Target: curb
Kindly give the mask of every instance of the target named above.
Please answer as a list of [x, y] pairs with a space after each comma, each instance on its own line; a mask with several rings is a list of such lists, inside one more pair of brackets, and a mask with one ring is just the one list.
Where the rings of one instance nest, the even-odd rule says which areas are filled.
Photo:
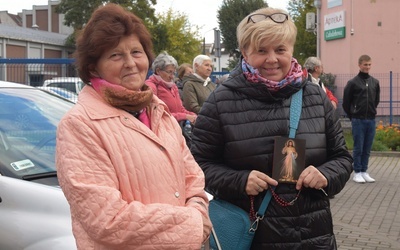
[[[370, 156], [374, 156], [387, 157], [400, 157], [400, 152], [398, 151], [371, 151], [370, 154]], [[349, 151], [352, 156], [352, 150], [349, 150]]]

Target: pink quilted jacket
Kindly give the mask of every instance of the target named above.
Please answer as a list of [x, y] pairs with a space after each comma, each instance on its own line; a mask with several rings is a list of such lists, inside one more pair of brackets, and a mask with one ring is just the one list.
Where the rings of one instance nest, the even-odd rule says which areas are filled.
[[207, 216], [208, 199], [204, 191], [204, 175], [187, 148], [180, 128], [174, 117], [165, 111], [166, 107], [155, 95], [148, 111], [151, 122], [151, 130], [129, 113], [111, 106], [104, 102], [91, 87], [87, 86], [80, 93], [78, 102], [62, 120], [58, 125], [56, 162], [60, 184], [70, 205], [71, 211], [73, 231], [79, 249], [85, 250], [116, 249], [122, 250], [133, 249], [200, 249], [203, 235], [202, 214]]

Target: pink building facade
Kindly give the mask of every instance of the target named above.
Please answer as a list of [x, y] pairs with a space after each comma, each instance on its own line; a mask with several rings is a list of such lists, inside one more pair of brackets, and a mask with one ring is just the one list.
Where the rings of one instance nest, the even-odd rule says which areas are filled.
[[[343, 89], [348, 80], [353, 77], [359, 72], [358, 59], [362, 54], [368, 54], [372, 59], [372, 66], [370, 74], [380, 80], [381, 90], [381, 103], [378, 108], [378, 115], [386, 116], [395, 111], [394, 115], [400, 115], [400, 105], [396, 102], [400, 101], [400, 20], [399, 16], [400, 4], [400, 0], [321, 0], [320, 19], [319, 31], [320, 37], [320, 56], [324, 65], [324, 72], [336, 75], [336, 89], [335, 94], [341, 101], [343, 94]], [[389, 106], [394, 109], [389, 110]]]
[[[344, 73], [358, 73], [358, 59], [361, 54], [369, 54], [373, 60], [372, 72], [382, 73], [391, 71], [396, 72], [400, 72], [400, 20], [399, 16], [400, 4], [399, 0], [328, 0], [322, 0], [322, 5], [320, 13], [321, 20], [320, 31], [321, 58], [324, 63], [324, 67], [327, 71], [341, 74]], [[333, 20], [328, 17], [336, 17], [335, 13], [344, 13], [345, 37], [332, 40], [326, 40], [327, 31], [326, 29], [332, 26], [332, 22], [338, 22], [338, 19]], [[342, 4], [328, 9], [328, 2], [335, 2]]]

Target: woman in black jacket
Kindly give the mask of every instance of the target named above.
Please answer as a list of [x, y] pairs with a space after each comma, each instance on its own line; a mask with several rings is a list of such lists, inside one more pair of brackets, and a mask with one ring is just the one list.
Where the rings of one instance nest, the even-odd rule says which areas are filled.
[[[307, 82], [307, 74], [292, 56], [297, 32], [295, 25], [284, 10], [269, 8], [263, 8], [254, 12], [241, 21], [237, 29], [238, 44], [242, 54], [241, 60], [228, 79], [211, 94], [200, 111], [193, 133], [191, 150], [196, 160], [203, 169], [206, 179], [206, 190], [216, 198], [226, 200], [248, 211], [257, 210], [267, 190], [273, 188], [275, 194], [268, 207], [266, 215], [259, 226], [252, 244], [252, 249], [337, 249], [336, 244], [330, 207], [329, 196], [339, 193], [344, 187], [352, 171], [352, 158], [346, 147], [340, 123], [329, 100], [323, 90], [317, 86]], [[279, 183], [272, 178], [275, 137], [288, 137], [290, 116], [289, 111], [292, 95], [303, 89], [301, 117], [295, 139], [305, 140], [304, 154], [305, 168], [298, 177], [297, 184]]]

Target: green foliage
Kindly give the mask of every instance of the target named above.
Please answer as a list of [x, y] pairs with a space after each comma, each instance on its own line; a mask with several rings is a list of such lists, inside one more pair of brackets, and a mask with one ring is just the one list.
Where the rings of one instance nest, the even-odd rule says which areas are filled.
[[320, 76], [320, 78], [321, 80], [325, 86], [326, 87], [334, 94], [337, 87], [335, 84], [336, 76], [331, 73], [325, 73]]
[[388, 125], [384, 126], [382, 121], [380, 122], [376, 130], [375, 141], [377, 141], [381, 142], [387, 146], [390, 150], [395, 151], [399, 149], [400, 147], [400, 131], [398, 125]]
[[347, 148], [350, 150], [352, 150], [354, 146], [354, 144], [352, 136], [351, 130], [344, 130], [343, 133], [346, 143]]
[[239, 61], [239, 57], [232, 57], [232, 59], [228, 59], [228, 67], [226, 67], [230, 70], [234, 69], [238, 63]]
[[288, 10], [297, 28], [297, 40], [294, 49], [294, 56], [302, 66], [306, 59], [311, 56], [316, 56], [316, 35], [312, 32], [306, 31], [306, 15], [308, 12], [312, 12], [316, 13], [316, 9], [313, 4], [315, 0], [290, 0], [289, 3]]
[[192, 63], [194, 57], [201, 53], [201, 47], [202, 41], [197, 37], [200, 37], [199, 32], [199, 27], [190, 25], [189, 21], [187, 16], [178, 12], [173, 12], [171, 8], [167, 12], [157, 16], [158, 20], [157, 24], [153, 25], [150, 25], [149, 29], [153, 35], [154, 50], [156, 55], [163, 51], [166, 51], [178, 61], [178, 64], [187, 63]]
[[[224, 0], [218, 12], [217, 16], [222, 38], [222, 42], [224, 45], [226, 50], [235, 57], [235, 51], [238, 47], [236, 33], [236, 29], [241, 20], [246, 16], [252, 12], [260, 8], [269, 6], [262, 0]], [[230, 62], [228, 67], [230, 71], [233, 67], [238, 60], [237, 61], [237, 57]]]
[[[400, 132], [397, 126], [396, 125], [388, 126], [384, 126], [381, 124], [377, 126], [376, 131], [376, 135], [375, 135], [372, 147], [372, 151], [400, 151]], [[351, 130], [345, 130], [344, 133], [346, 144], [349, 150], [353, 150], [354, 146]]]
[[67, 46], [75, 46], [75, 34], [81, 30], [85, 23], [87, 23], [95, 9], [99, 6], [106, 3], [115, 3], [122, 6], [142, 19], [152, 35], [154, 47], [154, 51], [156, 55], [163, 51], [167, 51], [171, 55], [175, 57], [179, 64], [186, 62], [191, 63], [194, 57], [201, 53], [201, 41], [199, 33], [199, 27], [190, 25], [187, 15], [184, 15], [179, 12], [175, 13], [170, 9], [164, 14], [155, 16], [155, 10], [153, 6], [157, 3], [156, 0], [111, 0], [107, 1], [101, 0], [62, 0], [57, 7], [56, 12], [65, 14], [65, 24], [74, 28], [74, 32], [68, 38], [66, 42]]
[[371, 151], [390, 151], [390, 148], [382, 142], [380, 141], [374, 140]]
[[111, 0], [107, 1], [101, 0], [61, 0], [60, 4], [56, 8], [56, 12], [59, 13], [65, 14], [64, 20], [64, 24], [73, 28], [75, 32], [67, 38], [66, 45], [68, 46], [75, 45], [75, 34], [87, 23], [95, 9], [100, 6], [107, 3], [115, 3], [120, 5], [129, 10], [136, 15], [144, 20], [145, 23], [156, 23], [155, 10], [152, 6], [156, 4], [156, 0]]
[[156, 0], [111, 0], [107, 1], [103, 0], [62, 0], [56, 9], [56, 12], [65, 14], [64, 21], [65, 25], [72, 27], [76, 30], [80, 30], [87, 23], [95, 9], [100, 6], [107, 3], [115, 3], [120, 5], [134, 13], [145, 21], [154, 22], [156, 21], [155, 16], [155, 9], [151, 6], [156, 4]]

